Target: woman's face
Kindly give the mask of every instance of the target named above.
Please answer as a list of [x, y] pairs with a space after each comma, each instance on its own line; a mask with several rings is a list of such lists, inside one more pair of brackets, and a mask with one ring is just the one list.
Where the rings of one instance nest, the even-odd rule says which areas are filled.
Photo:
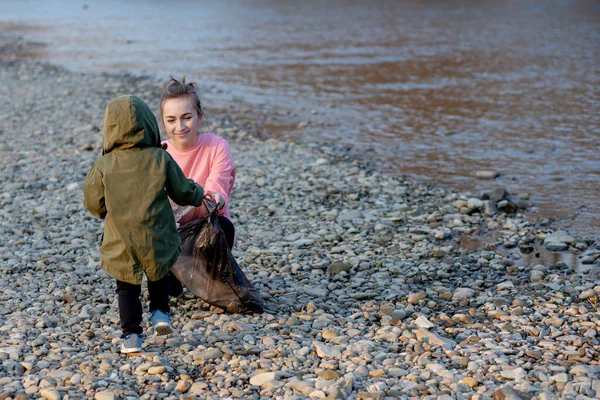
[[194, 146], [197, 141], [197, 134], [201, 119], [195, 108], [192, 100], [186, 96], [164, 100], [162, 111], [162, 117], [165, 128], [171, 144], [178, 150], [185, 150]]

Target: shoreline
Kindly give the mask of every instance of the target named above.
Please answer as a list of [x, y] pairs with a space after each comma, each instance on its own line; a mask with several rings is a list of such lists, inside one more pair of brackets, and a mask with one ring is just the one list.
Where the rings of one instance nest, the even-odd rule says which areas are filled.
[[[244, 85], [244, 76], [224, 66], [222, 72], [203, 77], [205, 72], [189, 64], [185, 70], [204, 83], [213, 94], [208, 104], [222, 102], [223, 108], [234, 102], [239, 109], [244, 103], [252, 119], [260, 120], [260, 129], [277, 138], [299, 140], [309, 137], [317, 138], [321, 142], [344, 142], [377, 159], [380, 166], [396, 176], [406, 173], [414, 179], [434, 185], [440, 184], [461, 192], [469, 190], [478, 197], [482, 192], [503, 186], [513, 194], [528, 196], [533, 206], [525, 212], [530, 220], [540, 222], [549, 218], [554, 226], [569, 231], [572, 235], [598, 238], [599, 213], [594, 169], [596, 159], [589, 151], [592, 139], [588, 131], [572, 126], [575, 122], [563, 114], [560, 129], [565, 129], [565, 117], [570, 121], [575, 137], [552, 144], [553, 139], [542, 134], [540, 130], [528, 132], [528, 126], [522, 126], [523, 135], [518, 134], [507, 126], [508, 137], [499, 136], [501, 129], [486, 125], [496, 118], [492, 115], [479, 122], [484, 125], [474, 130], [464, 113], [470, 106], [463, 104], [455, 128], [450, 120], [445, 134], [446, 123], [431, 116], [431, 126], [438, 126], [438, 134], [433, 134], [424, 126], [409, 133], [404, 129], [405, 125], [398, 125], [386, 136], [386, 129], [375, 129], [372, 123], [378, 119], [372, 115], [359, 118], [354, 107], [344, 108], [345, 102], [315, 103], [289, 103], [284, 92], [280, 96], [266, 87], [258, 93], [247, 86], [236, 86], [233, 81]], [[103, 60], [113, 59], [102, 46], [89, 54], [90, 58], [99, 57], [92, 65], [81, 56], [86, 51], [80, 47], [74, 48], [52, 35], [52, 27], [32, 24], [18, 31], [14, 22], [9, 22], [3, 27], [10, 32], [20, 32], [24, 37], [43, 42], [35, 44], [27, 56], [37, 54], [41, 60], [49, 60], [77, 71], [102, 73], [102, 65], [106, 65], [107, 71], [122, 73], [121, 68], [131, 68], [137, 75], [149, 74], [165, 81], [170, 71], [165, 71], [160, 63], [142, 51], [146, 58], [155, 60], [144, 68], [130, 62], [103, 64]], [[546, 114], [538, 109], [537, 114], [517, 116], [504, 115], [505, 123], [518, 124], [524, 117], [538, 121], [544, 132], [551, 132], [556, 126], [546, 119]], [[480, 170], [495, 170], [499, 175], [493, 179], [477, 179], [474, 173]], [[593, 131], [597, 121], [587, 113], [581, 117]], [[135, 42], [124, 45], [119, 40], [121, 52], [124, 46], [134, 52], [140, 51]], [[406, 126], [409, 132], [416, 120], [409, 118]], [[435, 102], [429, 106], [443, 109], [446, 105]], [[586, 140], [590, 143], [582, 148], [576, 147]], [[412, 112], [408, 103], [405, 108], [408, 115]], [[50, 28], [49, 37], [41, 33]], [[406, 95], [415, 100], [410, 89]], [[94, 14], [82, 10], [82, 16]], [[473, 113], [477, 113], [478, 106], [474, 105]], [[468, 91], [460, 97], [468, 98]]]
[[[239, 172], [230, 205], [239, 240], [233, 252], [247, 276], [264, 295], [269, 312], [261, 315], [227, 315], [190, 296], [173, 304], [176, 334], [165, 338], [148, 337], [143, 352], [129, 357], [118, 354], [118, 316], [112, 280], [99, 267], [97, 240], [102, 226], [81, 207], [81, 183], [89, 167], [99, 155], [103, 110], [110, 98], [127, 93], [137, 94], [157, 111], [161, 83], [128, 75], [76, 73], [38, 61], [2, 58], [0, 121], [0, 231], [5, 242], [0, 245], [0, 372], [0, 382], [6, 396], [61, 398], [178, 398], [182, 395], [209, 398], [375, 398], [398, 397], [491, 399], [497, 391], [514, 391], [541, 399], [600, 395], [598, 280], [600, 253], [598, 241], [572, 240], [573, 248], [586, 246], [586, 271], [575, 271], [563, 261], [534, 257], [545, 239], [556, 233], [550, 226], [536, 226], [522, 216], [499, 213], [488, 217], [477, 211], [484, 207], [467, 194], [383, 174], [371, 160], [356, 157], [355, 150], [314, 143], [299, 143], [258, 137], [252, 132], [260, 125], [232, 105], [214, 112], [212, 124], [206, 127], [229, 140]], [[532, 259], [502, 253], [504, 249], [532, 249]], [[490, 239], [471, 248], [460, 239], [472, 236]], [[0, 50], [11, 44], [0, 42]]]

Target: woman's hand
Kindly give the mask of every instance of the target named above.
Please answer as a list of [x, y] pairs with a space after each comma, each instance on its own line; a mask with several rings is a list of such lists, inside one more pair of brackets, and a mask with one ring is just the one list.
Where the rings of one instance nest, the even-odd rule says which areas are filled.
[[217, 206], [219, 210], [223, 208], [225, 204], [225, 200], [224, 196], [217, 192], [206, 190], [204, 196], [205, 197], [209, 198], [217, 203]]

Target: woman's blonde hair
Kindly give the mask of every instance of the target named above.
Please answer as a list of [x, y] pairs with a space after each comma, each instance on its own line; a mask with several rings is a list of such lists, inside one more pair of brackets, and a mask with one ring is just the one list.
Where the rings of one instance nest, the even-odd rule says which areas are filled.
[[160, 105], [161, 115], [163, 112], [163, 106], [165, 101], [167, 100], [186, 96], [191, 99], [198, 114], [202, 118], [204, 117], [204, 113], [202, 110], [201, 103], [197, 91], [197, 84], [194, 82], [186, 82], [185, 76], [179, 81], [171, 76], [171, 78], [163, 88]]

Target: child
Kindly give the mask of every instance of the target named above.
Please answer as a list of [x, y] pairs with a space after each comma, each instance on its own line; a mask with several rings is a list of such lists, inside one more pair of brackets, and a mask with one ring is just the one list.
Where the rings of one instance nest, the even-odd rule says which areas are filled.
[[145, 103], [135, 96], [127, 95], [112, 99], [106, 109], [104, 120], [102, 157], [95, 162], [88, 173], [83, 186], [85, 208], [96, 217], [105, 220], [100, 254], [102, 266], [116, 281], [122, 338], [121, 353], [137, 352], [142, 350], [142, 305], [140, 299], [142, 279], [146, 274], [150, 301], [151, 321], [155, 335], [164, 335], [174, 332], [169, 317], [168, 274], [171, 266], [179, 256], [180, 239], [169, 201], [169, 196], [176, 204], [200, 206], [204, 195], [203, 187], [186, 178], [170, 155], [162, 147], [157, 123], [153, 114]]

